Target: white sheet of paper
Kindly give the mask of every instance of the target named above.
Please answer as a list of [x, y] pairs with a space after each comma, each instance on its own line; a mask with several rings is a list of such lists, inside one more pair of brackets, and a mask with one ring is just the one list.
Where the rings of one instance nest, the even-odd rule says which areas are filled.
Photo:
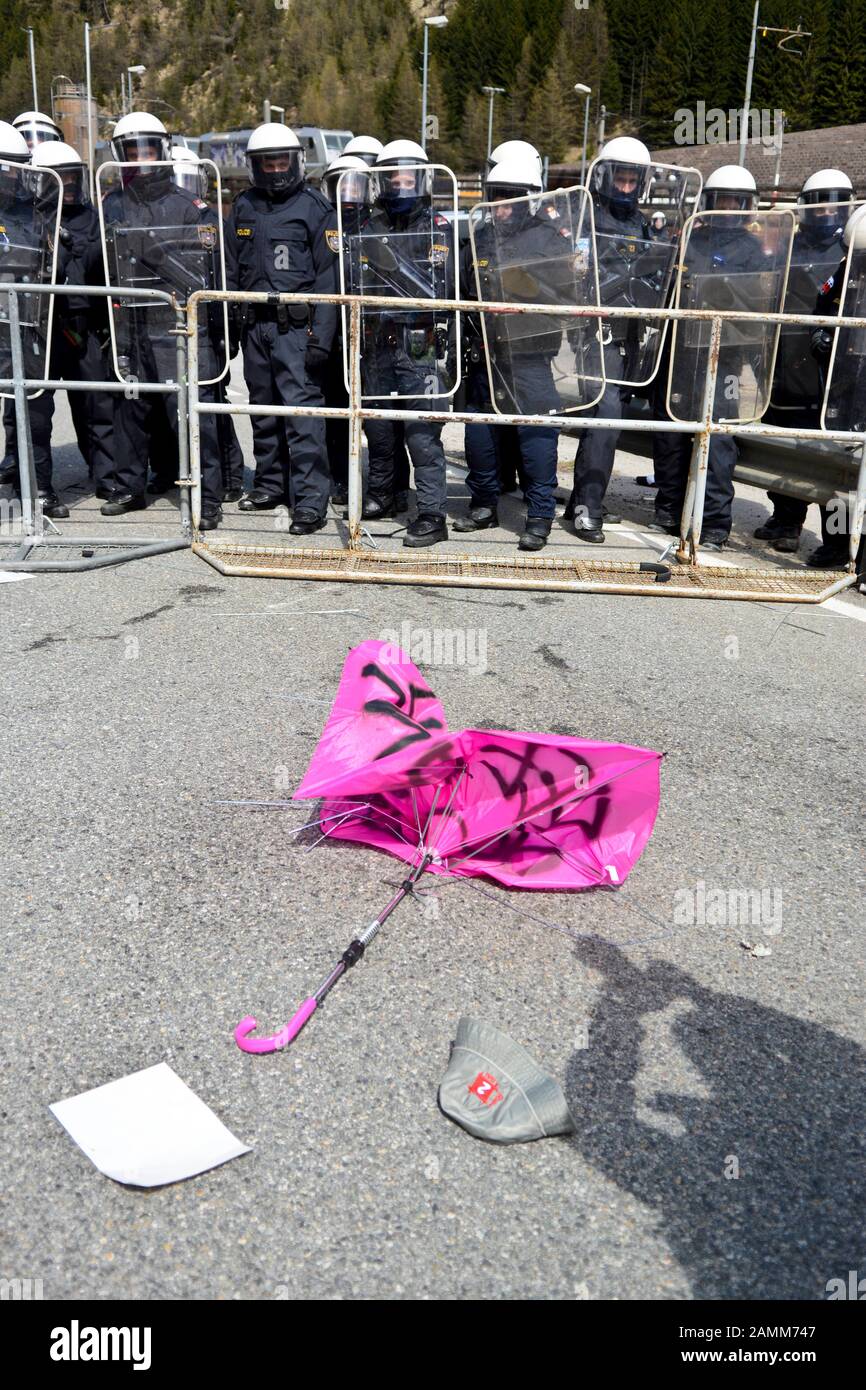
[[13, 582], [35, 578], [34, 574], [24, 572], [0, 571], [0, 583], [9, 582]]
[[120, 1183], [144, 1187], [153, 1187], [192, 1177], [251, 1150], [239, 1142], [208, 1107], [167, 1064], [162, 1063], [49, 1106], [50, 1110], [99, 1170]]

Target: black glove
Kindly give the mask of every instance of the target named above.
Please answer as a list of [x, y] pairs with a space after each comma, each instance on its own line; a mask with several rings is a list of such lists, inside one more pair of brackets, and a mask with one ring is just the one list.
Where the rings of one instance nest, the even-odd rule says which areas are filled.
[[314, 378], [322, 375], [328, 362], [329, 352], [317, 343], [310, 341], [307, 346], [305, 356], [305, 367], [308, 374]]
[[62, 245], [67, 249], [71, 249], [74, 244], [74, 237], [67, 227], [61, 225], [58, 230], [59, 239]]
[[832, 348], [834, 331], [826, 328], [820, 328], [812, 331], [810, 342], [812, 356], [819, 362], [826, 363], [829, 359]]

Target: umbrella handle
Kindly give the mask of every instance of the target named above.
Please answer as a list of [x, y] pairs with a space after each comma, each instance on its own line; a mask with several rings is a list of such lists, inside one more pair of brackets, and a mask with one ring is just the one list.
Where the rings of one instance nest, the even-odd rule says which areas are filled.
[[297, 1036], [318, 1006], [318, 1002], [315, 997], [309, 997], [301, 1006], [286, 1026], [277, 1033], [268, 1037], [251, 1039], [249, 1035], [257, 1026], [257, 1020], [251, 1016], [245, 1017], [237, 1026], [234, 1032], [235, 1041], [240, 1049], [246, 1052], [256, 1054], [270, 1053], [285, 1047]]

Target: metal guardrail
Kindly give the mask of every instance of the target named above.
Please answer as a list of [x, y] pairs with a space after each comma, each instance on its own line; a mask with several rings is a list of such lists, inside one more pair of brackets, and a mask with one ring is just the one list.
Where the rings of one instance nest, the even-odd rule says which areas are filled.
[[[0, 560], [0, 568], [36, 571], [90, 569], [188, 546], [208, 556], [198, 534], [201, 515], [200, 417], [203, 413], [273, 416], [317, 416], [349, 420], [349, 542], [347, 554], [355, 563], [335, 566], [334, 573], [361, 578], [362, 528], [361, 434], [364, 419], [423, 420], [433, 423], [501, 424], [693, 435], [695, 441], [680, 528], [678, 559], [696, 569], [703, 514], [710, 440], [715, 433], [780, 440], [831, 440], [855, 445], [861, 453], [850, 531], [850, 557], [847, 576], [825, 575], [824, 591], [814, 597], [815, 572], [798, 573], [812, 596], [794, 601], [816, 601], [856, 582], [855, 563], [866, 511], [866, 435], [849, 431], [812, 430], [765, 425], [714, 422], [712, 412], [723, 327], [726, 322], [799, 323], [815, 327], [866, 329], [866, 318], [658, 308], [653, 310], [513, 303], [479, 305], [476, 301], [401, 299], [402, 308], [495, 315], [539, 314], [557, 318], [696, 320], [712, 324], [702, 418], [687, 422], [668, 420], [611, 420], [578, 412], [561, 415], [518, 415], [445, 410], [420, 411], [373, 407], [363, 403], [361, 381], [361, 318], [363, 308], [393, 310], [393, 297], [298, 293], [277, 295], [234, 291], [197, 291], [183, 308], [169, 292], [112, 287], [12, 284], [0, 286], [0, 296], [8, 298], [12, 376], [0, 379], [0, 390], [11, 388], [16, 407], [21, 498], [26, 532], [18, 556]], [[128, 391], [129, 382], [48, 380], [25, 378], [18, 301], [22, 294], [52, 294], [150, 300], [169, 304], [176, 317], [177, 382], [134, 384], [139, 393], [177, 394], [179, 420], [188, 419], [190, 432], [178, 431], [181, 537], [171, 541], [137, 538], [47, 536], [37, 506], [27, 395], [42, 390]], [[348, 406], [338, 407], [209, 402], [200, 399], [198, 372], [198, 310], [206, 302], [333, 304], [349, 309], [350, 390]], [[509, 565], [534, 587], [572, 587], [581, 591], [662, 592], [656, 580], [622, 586], [603, 582], [611, 563], [574, 561], [572, 581], [548, 576], [548, 561], [497, 560], [499, 580]], [[73, 560], [38, 560], [29, 556], [47, 543], [111, 552]], [[390, 566], [400, 582], [443, 582], [431, 576], [437, 567], [416, 558], [417, 581], [407, 571], [405, 563]], [[665, 587], [666, 593], [701, 591], [702, 596], [732, 597], [731, 585], [701, 585], [694, 575], [690, 585]], [[490, 562], [468, 556], [459, 558], [463, 583], [473, 583], [473, 568]], [[768, 593], [742, 593], [736, 597], [768, 597]], [[768, 572], [741, 570], [739, 576], [757, 575]], [[380, 565], [371, 571], [389, 579]]]
[[[688, 422], [668, 420], [629, 421], [627, 429], [644, 433], [683, 433], [695, 437], [685, 502], [681, 518], [678, 556], [679, 562], [697, 565], [706, 488], [710, 440], [715, 433], [783, 440], [819, 439], [854, 443], [860, 450], [858, 480], [851, 522], [848, 578], [832, 582], [833, 593], [856, 582], [854, 570], [866, 508], [866, 434], [849, 431], [814, 430], [766, 425], [715, 422], [712, 417], [724, 323], [806, 324], [813, 328], [866, 327], [866, 319], [778, 313], [661, 308], [652, 310], [590, 306], [537, 305], [401, 298], [401, 308], [509, 316], [529, 312], [557, 318], [630, 319], [661, 321], [696, 320], [710, 323], [709, 364], [701, 418]], [[192, 480], [193, 548], [203, 556], [214, 547], [204, 547], [197, 536], [201, 512], [201, 485], [199, 417], [202, 413], [277, 416], [315, 416], [348, 419], [350, 426], [349, 484], [349, 552], [358, 552], [363, 544], [361, 521], [361, 432], [363, 420], [422, 420], [432, 423], [501, 424], [623, 431], [625, 422], [574, 413], [562, 415], [523, 415], [442, 410], [396, 410], [364, 405], [361, 388], [361, 309], [393, 309], [393, 297], [290, 293], [277, 295], [235, 291], [199, 291], [191, 297], [186, 310], [191, 323], [195, 323], [200, 304], [211, 301], [256, 304], [335, 304], [349, 309], [349, 404], [345, 407], [261, 406], [204, 402], [199, 399], [197, 344], [191, 336], [189, 359], [190, 457]]]
[[[11, 556], [0, 556], [0, 569], [19, 572], [86, 571], [189, 547], [191, 539], [190, 483], [188, 432], [181, 428], [178, 433], [181, 536], [171, 540], [159, 540], [152, 537], [113, 537], [108, 535], [64, 537], [50, 520], [48, 530], [38, 502], [29, 413], [26, 400], [44, 390], [128, 392], [130, 382], [29, 378], [25, 376], [19, 305], [20, 295], [51, 295], [104, 298], [112, 296], [163, 303], [175, 312], [177, 353], [177, 381], [172, 383], [134, 382], [138, 394], [177, 394], [179, 421], [188, 417], [187, 390], [187, 324], [184, 310], [170, 293], [154, 290], [109, 287], [13, 283], [0, 285], [0, 302], [7, 301], [12, 377], [0, 379], [0, 391], [12, 390], [16, 419], [22, 534]], [[62, 551], [59, 558], [33, 558], [47, 549]], [[79, 549], [83, 552], [77, 560], [68, 557], [67, 548]]]

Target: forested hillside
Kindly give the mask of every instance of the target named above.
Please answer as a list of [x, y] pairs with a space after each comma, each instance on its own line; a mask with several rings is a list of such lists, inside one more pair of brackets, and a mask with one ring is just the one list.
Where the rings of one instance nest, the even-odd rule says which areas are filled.
[[[119, 112], [121, 72], [130, 64], [145, 64], [148, 72], [136, 82], [137, 103], [164, 115], [172, 128], [191, 132], [258, 121], [265, 96], [286, 107], [288, 120], [419, 138], [422, 16], [445, 10], [449, 27], [431, 32], [430, 111], [439, 118], [439, 138], [430, 149], [463, 168], [478, 167], [486, 149], [487, 101], [479, 89], [485, 84], [507, 88], [507, 97], [497, 99], [495, 138], [524, 134], [557, 161], [581, 142], [583, 105], [572, 89], [580, 81], [593, 87], [593, 119], [601, 101], [608, 109], [607, 130], [637, 132], [657, 147], [672, 144], [676, 111], [702, 101], [709, 107], [736, 108], [742, 101], [753, 0], [664, 0], [520, 0], [220, 0], [97, 0], [0, 1], [0, 110], [7, 116], [32, 104], [25, 25], [36, 30], [40, 104], [48, 107], [51, 78], [60, 74], [83, 81], [83, 21], [92, 21], [94, 89], [106, 114]], [[794, 26], [798, 20], [813, 33], [799, 56], [780, 52], [772, 34], [759, 39], [753, 98], [756, 107], [785, 108], [791, 129], [866, 121], [866, 0], [762, 0], [761, 19], [769, 26]]]

